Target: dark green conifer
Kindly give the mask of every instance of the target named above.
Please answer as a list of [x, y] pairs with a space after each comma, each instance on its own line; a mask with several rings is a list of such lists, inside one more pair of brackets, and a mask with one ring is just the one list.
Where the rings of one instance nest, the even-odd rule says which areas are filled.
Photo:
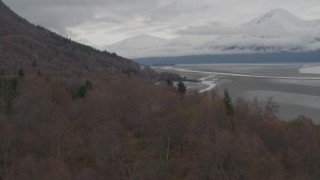
[[177, 91], [182, 94], [185, 94], [186, 93], [186, 89], [185, 85], [182, 80], [180, 80], [177, 85]]
[[224, 98], [223, 98], [226, 109], [227, 113], [226, 111], [227, 115], [228, 115], [232, 117], [235, 115], [234, 105], [233, 104], [232, 99], [230, 95], [228, 90], [226, 89], [225, 88], [224, 94]]
[[21, 79], [23, 76], [24, 78], [25, 74], [22, 68], [21, 68], [18, 70], [18, 74]]

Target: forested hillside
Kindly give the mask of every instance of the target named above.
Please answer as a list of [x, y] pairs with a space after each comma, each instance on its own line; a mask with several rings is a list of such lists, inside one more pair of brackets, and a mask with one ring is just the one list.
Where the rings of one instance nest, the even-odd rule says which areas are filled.
[[224, 98], [214, 91], [204, 94], [179, 92], [169, 83], [164, 82], [155, 84], [153, 80], [160, 77], [149, 68], [140, 71], [140, 67], [134, 62], [107, 52], [101, 52], [87, 46], [69, 40], [42, 28], [34, 26], [13, 13], [0, 0], [0, 66], [1, 70], [0, 81], [0, 180], [52, 180], [71, 179], [79, 180], [102, 179], [211, 179], [215, 180], [278, 179], [320, 179], [320, 129], [309, 118], [301, 117], [294, 121], [287, 122], [277, 119], [277, 104], [271, 99], [265, 103], [258, 100], [251, 102], [242, 99], [232, 100], [226, 91]]
[[32, 25], [24, 19], [20, 17], [13, 12], [0, 0], [0, 20], [1, 24], [0, 29], [0, 70], [9, 73], [17, 72], [17, 67], [23, 68], [25, 71], [38, 72], [46, 74], [72, 75], [76, 74], [78, 75], [87, 74], [91, 72], [98, 73], [107, 74], [109, 75], [124, 71], [138, 71], [139, 69], [138, 65], [132, 61], [131, 61], [108, 52], [101, 52], [93, 48], [73, 41], [67, 38], [62, 37], [39, 26]]

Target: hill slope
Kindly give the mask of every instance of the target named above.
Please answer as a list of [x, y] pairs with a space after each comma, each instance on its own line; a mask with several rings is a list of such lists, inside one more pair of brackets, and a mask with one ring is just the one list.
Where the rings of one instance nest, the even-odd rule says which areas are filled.
[[107, 52], [102, 52], [90, 47], [60, 36], [41, 27], [33, 25], [13, 12], [0, 0], [0, 69], [5, 72], [8, 73], [16, 72], [18, 68], [22, 68], [28, 71], [36, 71], [40, 70], [47, 74], [56, 73], [65, 73], [69, 74], [75, 72], [80, 73], [99, 72], [108, 74], [131, 70], [139, 71], [139, 67], [137, 64], [129, 60]]
[[[78, 180], [175, 179], [227, 179], [231, 180], [248, 179], [257, 179], [266, 180], [273, 179], [294, 180], [303, 179], [320, 180], [320, 129], [309, 118], [301, 117], [291, 122], [280, 121], [277, 117], [277, 104], [271, 99], [266, 102], [256, 100], [252, 102], [240, 98], [233, 104], [226, 90], [226, 98], [220, 97], [214, 90], [208, 94], [191, 93], [187, 95], [180, 93], [169, 83], [160, 83], [156, 84], [138, 76], [121, 75], [121, 72], [135, 71], [138, 66], [133, 62], [111, 54], [98, 51], [63, 38], [44, 29], [33, 26], [10, 11], [1, 3], [0, 7], [1, 17], [1, 66], [8, 75], [0, 76], [0, 180]], [[18, 67], [25, 68], [26, 76], [9, 74], [11, 69], [15, 74]], [[40, 70], [49, 76], [33, 74], [35, 70]], [[143, 69], [152, 73], [150, 68]], [[117, 76], [106, 76], [113, 73]]]

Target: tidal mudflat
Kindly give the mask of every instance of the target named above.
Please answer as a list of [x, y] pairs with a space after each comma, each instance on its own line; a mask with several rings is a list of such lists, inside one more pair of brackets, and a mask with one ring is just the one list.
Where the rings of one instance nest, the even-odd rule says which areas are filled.
[[203, 64], [181, 65], [158, 67], [152, 67], [158, 71], [165, 71], [178, 73], [188, 78], [201, 81], [197, 83], [191, 83], [189, 82], [186, 84], [189, 90], [195, 90], [204, 93], [216, 87], [221, 93], [224, 89], [228, 89], [234, 99], [241, 97], [251, 100], [256, 97], [262, 100], [266, 100], [271, 96], [280, 105], [279, 112], [279, 117], [288, 120], [293, 119], [300, 115], [304, 115], [313, 119], [316, 123], [320, 123], [320, 64], [307, 64], [297, 63], [293, 64]]

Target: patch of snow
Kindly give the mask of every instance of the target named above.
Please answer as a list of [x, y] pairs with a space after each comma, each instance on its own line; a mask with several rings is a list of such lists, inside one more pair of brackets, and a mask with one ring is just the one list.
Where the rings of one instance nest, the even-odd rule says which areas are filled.
[[157, 47], [165, 45], [166, 39], [164, 39], [152, 36], [151, 35], [141, 34], [142, 35], [135, 36], [124, 40], [114, 44], [108, 47], [105, 47], [109, 50], [120, 51], [118, 50], [127, 51], [139, 51]]
[[148, 35], [138, 35], [114, 44], [105, 48], [107, 50], [129, 58], [158, 57], [186, 56], [191, 55], [235, 54], [252, 53], [272, 53], [285, 51], [292, 52], [306, 52], [320, 50], [320, 41], [318, 37], [320, 36], [320, 20], [303, 20], [287, 11], [282, 9], [277, 9], [269, 12], [252, 20], [247, 23], [237, 26], [219, 29], [208, 29], [208, 34], [204, 35], [192, 34], [192, 32], [196, 32], [204, 28], [201, 27], [187, 28], [185, 34], [181, 33], [179, 37], [172, 39], [165, 39]]
[[200, 82], [201, 80], [201, 83], [207, 86], [209, 86], [203, 89], [198, 91], [200, 93], [206, 92], [211, 90], [216, 87], [217, 83], [214, 82], [218, 80], [216, 79], [208, 80], [215, 76], [216, 75], [209, 75], [211, 76], [204, 77], [199, 79]]
[[202, 81], [202, 84], [204, 84], [208, 86], [208, 87], [197, 92], [201, 93], [209, 91], [216, 87], [217, 83], [213, 83], [216, 81], [214, 80], [210, 81]]

